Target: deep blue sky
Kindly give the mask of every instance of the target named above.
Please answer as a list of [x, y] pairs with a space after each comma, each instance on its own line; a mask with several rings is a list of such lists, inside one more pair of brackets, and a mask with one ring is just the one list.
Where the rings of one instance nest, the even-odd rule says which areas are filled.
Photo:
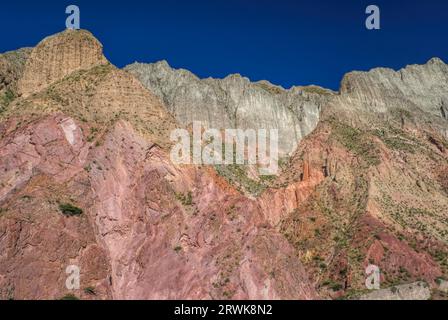
[[[283, 86], [316, 84], [336, 90], [343, 75], [350, 70], [367, 70], [378, 65], [398, 69], [408, 64], [425, 62], [435, 55], [448, 62], [448, 0], [404, 0], [316, 0], [308, 1], [294, 0], [183, 0], [145, 1], [129, 0], [116, 2], [75, 0], [71, 1], [3, 1], [0, 10], [1, 52], [25, 46], [33, 46], [45, 36], [61, 31], [65, 28], [65, 7], [70, 4], [79, 5], [81, 12], [81, 27], [90, 30], [103, 43], [106, 55], [111, 62], [120, 67], [135, 61], [150, 62], [166, 59], [173, 67], [189, 69], [200, 77], [223, 77], [231, 73], [239, 73], [253, 80], [265, 79]], [[382, 31], [368, 31], [364, 26], [366, 17], [365, 8], [371, 3], [381, 7]]]

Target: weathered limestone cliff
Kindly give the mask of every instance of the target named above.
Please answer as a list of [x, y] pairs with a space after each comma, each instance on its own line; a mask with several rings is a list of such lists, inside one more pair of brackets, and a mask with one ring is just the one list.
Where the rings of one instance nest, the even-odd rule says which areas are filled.
[[448, 137], [447, 119], [448, 99], [448, 65], [438, 58], [434, 58], [422, 65], [411, 65], [397, 71], [385, 68], [377, 68], [367, 72], [350, 72], [342, 79], [340, 94], [332, 102], [328, 112], [338, 112], [344, 114], [346, 118], [356, 122], [363, 123], [364, 127], [380, 125], [386, 121], [398, 120], [401, 126], [412, 126], [420, 129], [431, 128], [436, 130], [443, 136]]
[[282, 155], [290, 154], [294, 151], [299, 141], [301, 140], [315, 128], [319, 119], [320, 110], [335, 93], [331, 91], [314, 86], [306, 87], [293, 87], [289, 91], [265, 81], [252, 82], [248, 79], [239, 75], [231, 75], [223, 79], [200, 79], [187, 70], [171, 68], [165, 60], [154, 64], [144, 64], [136, 63], [128, 66], [124, 69], [136, 76], [147, 88], [161, 99], [181, 124], [187, 126], [194, 121], [201, 121], [210, 128], [223, 129], [229, 128], [252, 129], [279, 129], [279, 147]]
[[412, 65], [397, 71], [384, 68], [377, 68], [367, 72], [352, 72], [346, 75], [342, 81], [341, 88], [341, 94], [352, 99], [361, 101], [366, 104], [377, 112], [381, 112], [388, 108], [396, 107], [400, 107], [412, 109], [416, 107], [433, 115], [446, 118], [446, 110], [448, 103], [448, 92], [447, 88], [448, 78], [448, 66], [441, 60], [437, 58], [433, 58], [424, 65]]

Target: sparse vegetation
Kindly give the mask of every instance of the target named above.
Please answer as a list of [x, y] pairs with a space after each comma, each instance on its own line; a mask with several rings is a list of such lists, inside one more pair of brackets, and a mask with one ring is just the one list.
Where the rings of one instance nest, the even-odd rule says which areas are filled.
[[[127, 232], [130, 243], [138, 243], [141, 232], [156, 224], [160, 230], [158, 239], [168, 246], [167, 259], [176, 259], [190, 266], [188, 254], [194, 252], [198, 260], [206, 260], [195, 272], [210, 271], [203, 295], [214, 298], [233, 298], [244, 284], [241, 275], [248, 267], [254, 269], [253, 290], [266, 290], [266, 286], [272, 286], [280, 296], [299, 298], [307, 293], [296, 289], [302, 282], [304, 289], [311, 285], [323, 299], [360, 294], [365, 287], [365, 267], [368, 262], [381, 266], [383, 288], [430, 277], [446, 276], [448, 268], [448, 201], [447, 141], [437, 129], [442, 120], [431, 114], [439, 99], [409, 99], [415, 102], [408, 105], [401, 94], [381, 99], [381, 90], [351, 95], [354, 83], [347, 81], [347, 96], [342, 89], [340, 95], [315, 86], [296, 88], [280, 99], [280, 119], [269, 119], [270, 105], [265, 113], [246, 120], [247, 106], [228, 95], [227, 89], [213, 86], [208, 98], [222, 102], [226, 97], [222, 112], [237, 128], [253, 122], [269, 128], [271, 120], [290, 132], [290, 136], [303, 138], [292, 155], [279, 160], [281, 176], [259, 176], [255, 165], [240, 164], [216, 166], [217, 178], [211, 167], [193, 165], [189, 168], [168, 164], [169, 132], [180, 125], [163, 107], [176, 110], [175, 100], [152, 97], [134, 78], [109, 65], [105, 65], [75, 72], [51, 85], [16, 99], [13, 92], [0, 91], [0, 117], [14, 115], [0, 130], [6, 141], [6, 166], [0, 186], [7, 193], [2, 205], [10, 210], [6, 215], [0, 207], [0, 220], [8, 224], [6, 238], [11, 238], [10, 233], [32, 226], [39, 236], [47, 218], [56, 233], [60, 228], [52, 219], [87, 223], [88, 202], [108, 201], [110, 194], [97, 192], [109, 183], [107, 175], [114, 177], [114, 169], [128, 173], [129, 179], [117, 179], [124, 210], [136, 211], [128, 222], [136, 227], [136, 232], [128, 232], [127, 223], [112, 230]], [[76, 129], [89, 144], [80, 151], [73, 145], [73, 156], [66, 155], [67, 144], [61, 129], [66, 133], [67, 143], [71, 141], [65, 126], [56, 126], [67, 117], [81, 120]], [[102, 286], [95, 287], [100, 274], [76, 291], [61, 298], [65, 300], [93, 299], [104, 296]], [[67, 179], [53, 179], [47, 167], [37, 166], [38, 158], [24, 168], [22, 159], [35, 156], [34, 148], [48, 163], [55, 163], [58, 175]], [[282, 88], [261, 81], [256, 89], [255, 100], [284, 92]], [[111, 257], [97, 250], [90, 250], [101, 270], [109, 268]], [[0, 291], [0, 298], [9, 296], [4, 294], [15, 278], [30, 276], [18, 270], [16, 274], [7, 275]], [[162, 161], [168, 172], [182, 170], [174, 179], [152, 170]], [[80, 244], [82, 250], [100, 230], [94, 228]], [[269, 188], [283, 188], [258, 199], [252, 200]], [[417, 104], [429, 100], [428, 113]], [[63, 246], [71, 245], [69, 238], [59, 240]], [[208, 246], [214, 250], [196, 250], [195, 246]], [[140, 247], [146, 248], [151, 239], [146, 237]], [[37, 112], [34, 118], [26, 117], [25, 112]], [[298, 263], [304, 265], [304, 271], [296, 272]], [[315, 106], [320, 115], [315, 126]], [[246, 195], [236, 195], [231, 185]], [[263, 283], [267, 275], [276, 281]], [[422, 125], [433, 120], [434, 128]], [[100, 146], [105, 149], [103, 153], [93, 149]], [[53, 297], [57, 299], [67, 292], [63, 291]], [[50, 149], [44, 155], [39, 152], [44, 148]], [[409, 107], [410, 112], [394, 106]], [[112, 275], [106, 281], [112, 286]], [[330, 94], [338, 97], [317, 97]], [[178, 189], [182, 185], [192, 188]]]
[[443, 277], [439, 277], [435, 279], [435, 282], [439, 285], [441, 285], [444, 281], [448, 281]]
[[224, 291], [222, 295], [223, 295], [223, 297], [227, 299], [231, 299], [234, 294], [234, 292], [232, 291]]
[[59, 204], [59, 209], [64, 215], [69, 216], [78, 216], [82, 214], [83, 212], [83, 210], [70, 204], [66, 203], [62, 204]]
[[188, 192], [187, 194], [177, 193], [176, 194], [176, 198], [183, 204], [181, 205], [187, 206], [191, 206], [193, 203], [192, 196], [192, 192]]
[[371, 136], [367, 133], [339, 121], [333, 119], [331, 122], [334, 130], [335, 138], [346, 148], [355, 155], [364, 160], [368, 166], [375, 166], [380, 163], [379, 152], [377, 147], [373, 141]]
[[7, 107], [15, 98], [15, 94], [9, 89], [8, 89], [1, 95], [0, 96], [0, 105], [3, 105]]
[[215, 166], [217, 173], [224, 178], [231, 184], [235, 186], [240, 192], [246, 192], [254, 196], [258, 196], [262, 194], [266, 189], [268, 187], [269, 181], [272, 181], [272, 177], [267, 178], [263, 178], [258, 181], [252, 179], [248, 176], [246, 171], [247, 167], [243, 165], [221, 165]]
[[262, 81], [255, 83], [257, 86], [268, 92], [272, 94], [280, 94], [286, 91], [282, 88], [278, 86]]
[[308, 86], [302, 87], [300, 88], [305, 92], [314, 94], [325, 95], [331, 95], [331, 92], [328, 90], [318, 86], [312, 85]]
[[396, 129], [390, 130], [379, 129], [374, 131], [374, 135], [381, 139], [384, 143], [389, 149], [394, 150], [402, 151], [410, 153], [416, 153], [416, 146], [408, 139], [406, 134], [400, 130]]
[[343, 289], [343, 286], [339, 283], [332, 281], [334, 280], [326, 279], [322, 284], [322, 286], [330, 288], [333, 291], [339, 291]]
[[99, 130], [97, 129], [99, 128], [95, 128], [94, 127], [90, 128], [90, 133], [88, 137], [87, 136], [87, 141], [89, 142], [93, 142]]
[[67, 294], [60, 299], [61, 300], [81, 300], [78, 297], [72, 294]]
[[84, 290], [84, 293], [90, 295], [96, 295], [96, 292], [94, 287], [88, 286], [90, 287], [86, 287]]
[[336, 292], [342, 290], [343, 288], [343, 286], [341, 284], [337, 283], [333, 284], [330, 287], [332, 290]]

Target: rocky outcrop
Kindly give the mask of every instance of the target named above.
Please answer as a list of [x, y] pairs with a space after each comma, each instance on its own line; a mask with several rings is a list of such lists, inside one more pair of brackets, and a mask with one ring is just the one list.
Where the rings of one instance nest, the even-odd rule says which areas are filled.
[[248, 79], [239, 75], [231, 75], [223, 79], [200, 79], [190, 72], [182, 69], [177, 70], [170, 67], [165, 60], [154, 64], [144, 64], [136, 63], [128, 66], [124, 69], [136, 76], [147, 88], [161, 99], [181, 124], [187, 126], [194, 121], [200, 121], [210, 128], [224, 129], [228, 128], [251, 129], [279, 129], [279, 149], [283, 156], [293, 152], [299, 142], [316, 127], [321, 109], [334, 94], [332, 91], [313, 86], [307, 87], [294, 87], [289, 90], [273, 85], [266, 81], [252, 82]]
[[361, 296], [359, 300], [413, 300], [429, 300], [431, 297], [431, 291], [427, 283], [421, 282], [416, 283], [408, 284], [396, 286], [391, 288], [374, 291], [368, 294]]
[[[359, 297], [365, 290], [365, 267], [373, 263], [381, 269], [381, 287], [398, 287], [372, 297], [381, 298], [425, 298], [447, 276], [448, 236], [447, 216], [448, 208], [446, 169], [448, 142], [439, 132], [446, 124], [442, 110], [446, 105], [445, 65], [439, 59], [422, 66], [411, 66], [399, 72], [380, 70], [349, 75], [344, 79], [340, 95], [315, 87], [295, 87], [287, 91], [266, 82], [251, 83], [248, 79], [233, 75], [223, 79], [199, 79], [185, 70], [173, 70], [165, 63], [129, 66], [126, 73], [106, 62], [101, 53], [101, 45], [87, 32], [66, 31], [43, 41], [29, 56], [18, 59], [5, 88], [21, 92], [22, 96], [10, 95], [8, 106], [0, 114], [0, 299], [56, 299], [71, 293], [82, 299], [306, 299]], [[283, 154], [295, 149], [288, 161], [280, 161], [280, 176], [260, 178], [249, 169], [229, 165], [235, 179], [245, 180], [240, 189], [225, 173], [226, 169], [208, 166], [181, 166], [171, 162], [169, 134], [174, 128], [187, 126], [194, 119], [218, 128], [279, 128]], [[67, 265], [78, 265], [81, 272], [81, 288], [73, 292], [65, 287]], [[397, 286], [421, 280], [429, 285], [409, 288]], [[245, 187], [258, 191], [248, 196]]]
[[[0, 298], [34, 299], [63, 297], [68, 291], [65, 287], [67, 265], [78, 265], [81, 270], [81, 289], [73, 292], [79, 297], [86, 299], [110, 298], [123, 299], [182, 299], [186, 298], [207, 299], [314, 299], [317, 295], [301, 263], [294, 258], [294, 250], [280, 234], [267, 223], [256, 203], [221, 185], [221, 180], [211, 171], [173, 166], [165, 152], [152, 142], [137, 134], [129, 123], [121, 120], [106, 132], [101, 145], [87, 141], [88, 125], [60, 114], [43, 118], [15, 132], [10, 130], [16, 125], [13, 121], [5, 123], [1, 133], [11, 132], [1, 141], [0, 180], [4, 182], [1, 189], [0, 242]], [[69, 202], [84, 210], [80, 216], [65, 217], [57, 205]], [[190, 194], [189, 202], [179, 195]]]
[[63, 32], [46, 38], [33, 49], [26, 63], [23, 75], [18, 84], [18, 92], [26, 97], [32, 93], [37, 92], [77, 70], [88, 69], [92, 67], [108, 63], [103, 55], [101, 43], [87, 31], [83, 30], [67, 30]]
[[[7, 111], [0, 125], [0, 299], [57, 299], [69, 294], [85, 299], [314, 299], [318, 295], [303, 266], [295, 257], [295, 250], [269, 222], [256, 201], [240, 194], [209, 168], [181, 167], [170, 162], [168, 136], [176, 123], [161, 103], [132, 76], [110, 65], [87, 65], [87, 69], [63, 71], [57, 80], [29, 87], [33, 94], [15, 99]], [[81, 271], [81, 288], [72, 292], [65, 287], [67, 265], [78, 265]], [[44, 55], [46, 65], [58, 60], [58, 52]], [[64, 213], [61, 206], [67, 204], [78, 211], [74, 215]], [[64, 38], [68, 35], [64, 33], [57, 36]]]
[[[409, 112], [420, 111], [436, 118], [434, 126], [444, 135], [448, 136], [446, 124], [438, 123], [437, 118], [446, 120], [446, 105], [448, 105], [448, 93], [446, 84], [448, 80], [448, 67], [441, 59], [435, 58], [423, 65], [412, 65], [398, 71], [379, 67], [368, 72], [351, 72], [344, 77], [341, 84], [340, 94], [317, 87], [293, 87], [287, 90], [264, 81], [254, 83], [239, 75], [231, 75], [223, 79], [200, 79], [187, 70], [171, 68], [166, 61], [149, 64], [134, 63], [124, 69], [136, 76], [147, 88], [159, 97], [176, 117], [180, 123], [187, 126], [194, 121], [201, 121], [210, 127], [221, 129], [227, 128], [256, 129], [263, 128], [279, 130], [279, 146], [282, 155], [291, 154], [299, 142], [317, 126], [322, 108], [333, 111], [340, 109], [355, 121], [364, 113], [390, 113], [401, 116], [400, 122], [409, 120], [404, 118]], [[368, 116], [362, 116], [367, 126], [371, 120]]]
[[437, 58], [433, 58], [423, 65], [410, 65], [398, 71], [385, 68], [377, 68], [367, 72], [353, 72], [349, 73], [343, 78], [340, 91], [343, 99], [350, 104], [362, 103], [366, 111], [383, 112], [393, 109], [403, 109], [408, 112], [420, 111], [439, 118], [444, 117], [440, 109], [448, 103], [448, 91], [447, 87], [448, 79], [448, 66], [441, 60]]
[[31, 48], [24, 48], [14, 51], [5, 53], [0, 55], [0, 92], [3, 93], [8, 90], [13, 93], [17, 93], [17, 84], [18, 80], [22, 77], [25, 65], [28, 58], [32, 50]]
[[23, 48], [15, 51], [5, 53], [0, 55], [0, 115], [5, 112], [10, 103], [17, 97], [17, 84], [20, 78], [22, 77], [25, 64], [28, 57], [32, 49], [27, 48]]
[[[92, 199], [89, 195], [89, 184], [83, 169], [87, 159], [88, 147], [82, 134], [84, 128], [70, 118], [62, 115], [55, 115], [36, 122], [13, 133], [7, 133], [16, 126], [15, 120], [3, 122], [0, 131], [7, 136], [0, 142], [0, 164], [1, 170], [0, 183], [0, 299], [60, 299], [67, 293], [65, 282], [67, 278], [66, 269], [70, 264], [80, 266], [82, 286], [76, 295], [83, 298], [102, 298], [111, 297], [108, 282], [109, 266], [107, 252], [97, 243], [93, 226], [86, 215], [71, 218], [63, 215], [58, 206], [62, 203], [74, 203], [85, 208], [91, 207]], [[91, 296], [83, 290], [89, 287], [95, 288], [95, 296]]]

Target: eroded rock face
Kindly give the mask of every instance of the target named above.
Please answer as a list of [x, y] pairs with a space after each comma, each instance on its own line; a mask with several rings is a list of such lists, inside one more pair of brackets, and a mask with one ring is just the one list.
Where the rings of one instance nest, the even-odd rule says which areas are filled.
[[46, 38], [33, 49], [26, 63], [24, 73], [18, 84], [18, 90], [20, 94], [26, 96], [39, 91], [75, 71], [83, 69], [88, 69], [95, 66], [107, 63], [107, 61], [103, 55], [101, 43], [87, 31], [83, 30], [67, 30], [63, 32]]
[[[446, 106], [448, 102], [448, 65], [438, 58], [434, 58], [422, 65], [411, 65], [397, 71], [385, 68], [377, 68], [367, 72], [351, 72], [344, 77], [341, 84], [340, 96], [332, 102], [333, 107], [344, 111], [355, 121], [361, 118], [372, 120], [370, 113], [380, 117], [380, 121], [389, 121], [391, 116], [400, 117], [402, 127], [410, 123], [423, 122], [427, 126], [436, 128], [447, 138]], [[413, 119], [416, 114], [425, 115], [421, 118]]]
[[[373, 263], [380, 267], [382, 288], [424, 280], [430, 287], [400, 288], [400, 298], [427, 298], [429, 293], [448, 275], [447, 179], [448, 143], [442, 132], [447, 125], [441, 109], [446, 107], [445, 65], [440, 60], [394, 72], [381, 70], [346, 76], [340, 95], [315, 87], [283, 89], [265, 82], [253, 83], [236, 75], [222, 80], [198, 79], [186, 71], [170, 69], [165, 63], [129, 66], [125, 72], [103, 62], [98, 44], [87, 32], [66, 32], [44, 40], [30, 55], [18, 60], [14, 75], [5, 88], [14, 88], [16, 82], [25, 90], [21, 97], [12, 96], [6, 109], [0, 113], [0, 299], [58, 299], [69, 293], [84, 299], [310, 299], [347, 297], [365, 290], [365, 267]], [[217, 168], [206, 166], [178, 166], [170, 161], [169, 132], [193, 120], [200, 120], [213, 127], [262, 128], [280, 127], [283, 152], [295, 150], [277, 177], [266, 183], [259, 194], [250, 196]], [[73, 292], [65, 287], [67, 265], [78, 265], [81, 270], [81, 288]], [[71, 215], [62, 210], [68, 203], [77, 211]], [[398, 298], [388, 291], [379, 298]], [[231, 178], [240, 179], [243, 171], [237, 170]], [[254, 173], [250, 185], [261, 183]], [[45, 59], [38, 64], [32, 55]], [[170, 111], [183, 123], [177, 123]]]
[[6, 137], [1, 141], [0, 174], [0, 200], [1, 205], [0, 220], [0, 299], [60, 299], [68, 292], [64, 284], [67, 278], [66, 269], [70, 264], [80, 266], [83, 287], [77, 293], [78, 297], [92, 298], [83, 290], [88, 287], [96, 287], [96, 298], [105, 298], [111, 296], [108, 284], [109, 266], [107, 252], [96, 242], [94, 229], [87, 215], [76, 218], [65, 217], [58, 209], [58, 204], [77, 201], [84, 209], [92, 205], [92, 199], [89, 195], [89, 181], [84, 172], [83, 167], [87, 160], [88, 147], [81, 132], [81, 126], [71, 118], [61, 115], [43, 118], [12, 133], [16, 125], [14, 120], [3, 123], [2, 132]]
[[2, 93], [7, 90], [9, 90], [14, 93], [17, 91], [17, 82], [22, 76], [27, 58], [28, 58], [32, 50], [31, 48], [24, 48], [14, 51], [5, 53], [0, 55], [0, 92]]
[[[2, 287], [1, 298], [59, 298], [65, 294], [65, 267], [73, 263], [81, 268], [81, 289], [75, 292], [83, 298], [150, 299], [198, 299], [227, 298], [250, 299], [314, 299], [317, 295], [300, 262], [295, 258], [293, 248], [266, 220], [256, 202], [243, 197], [221, 182], [211, 171], [176, 167], [170, 161], [166, 153], [156, 145], [138, 135], [129, 123], [120, 121], [107, 133], [101, 146], [96, 146], [85, 137], [86, 125], [63, 115], [46, 117], [6, 136], [1, 148], [3, 152], [0, 162], [1, 181], [6, 182], [1, 194], [2, 212], [0, 227], [0, 276]], [[84, 209], [84, 214], [78, 217], [64, 217], [56, 205], [60, 202], [71, 202]], [[82, 290], [95, 287], [95, 296]], [[189, 192], [191, 201], [178, 200]], [[14, 122], [8, 122], [7, 126], [14, 126]]]
[[[440, 117], [441, 115], [441, 109], [448, 101], [448, 91], [447, 87], [448, 79], [448, 66], [441, 60], [437, 58], [433, 58], [424, 65], [411, 65], [398, 71], [395, 71], [391, 69], [381, 68], [374, 69], [368, 72], [352, 72], [346, 75], [342, 81], [341, 86], [341, 94], [346, 95], [353, 99], [358, 99], [376, 108], [380, 111], [384, 108], [399, 107], [408, 107], [405, 103], [414, 105], [420, 108], [424, 111]], [[397, 103], [399, 99], [403, 101], [401, 105], [392, 105]]]
[[[370, 119], [362, 113], [386, 113], [395, 110], [410, 112], [418, 110], [440, 119], [447, 119], [448, 92], [447, 88], [448, 76], [448, 67], [441, 59], [435, 58], [422, 65], [412, 65], [398, 71], [379, 67], [368, 72], [351, 72], [342, 79], [340, 94], [336, 94], [328, 90], [317, 87], [295, 87], [287, 90], [264, 81], [253, 83], [239, 75], [232, 75], [222, 79], [200, 79], [187, 70], [171, 68], [166, 61], [149, 64], [135, 63], [124, 68], [134, 75], [151, 91], [159, 97], [176, 117], [180, 123], [187, 126], [194, 121], [201, 121], [212, 128], [223, 129], [227, 128], [256, 129], [263, 128], [279, 130], [279, 146], [282, 155], [291, 154], [302, 139], [314, 130], [319, 120], [321, 109], [327, 107], [332, 110], [340, 108], [356, 122], [361, 116], [368, 126]], [[441, 124], [438, 129], [448, 138], [448, 130]]]
[[316, 87], [297, 87], [287, 90], [264, 81], [254, 83], [239, 75], [231, 75], [223, 79], [200, 79], [187, 70], [177, 70], [170, 67], [165, 60], [154, 64], [141, 64], [137, 63], [124, 68], [137, 77], [148, 89], [159, 97], [176, 117], [181, 124], [188, 126], [194, 121], [200, 121], [209, 128], [224, 129], [228, 128], [251, 129], [279, 129], [279, 144], [280, 152], [284, 155], [293, 152], [300, 141], [315, 128], [318, 122], [321, 107], [335, 94], [329, 90]]
[[[134, 299], [181, 299], [185, 297], [199, 299], [227, 298], [250, 299], [311, 299], [317, 296], [300, 262], [295, 259], [293, 249], [277, 231], [267, 223], [256, 203], [219, 184], [219, 179], [211, 172], [173, 166], [165, 154], [156, 146], [136, 136], [132, 129], [124, 123], [119, 123], [104, 144], [93, 157], [102, 170], [92, 167], [92, 185], [97, 201], [92, 209], [100, 237], [108, 249], [112, 267], [113, 293], [115, 298]], [[191, 192], [191, 201], [177, 200]]]

